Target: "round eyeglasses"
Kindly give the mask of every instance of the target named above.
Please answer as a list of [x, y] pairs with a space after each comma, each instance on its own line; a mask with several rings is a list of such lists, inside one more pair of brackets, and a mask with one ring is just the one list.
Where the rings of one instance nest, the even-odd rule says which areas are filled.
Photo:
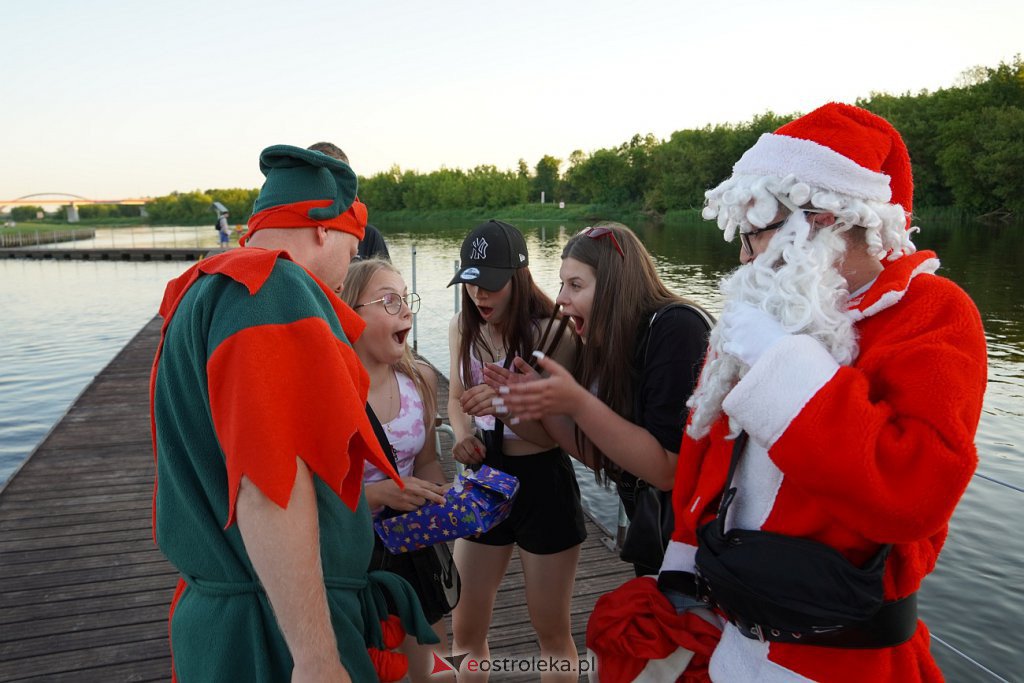
[[410, 293], [402, 297], [396, 293], [388, 293], [379, 299], [354, 306], [353, 309], [358, 309], [362, 307], [378, 303], [382, 304], [385, 310], [388, 314], [395, 315], [399, 314], [403, 303], [408, 307], [411, 313], [415, 314], [420, 310], [421, 298], [417, 293]]

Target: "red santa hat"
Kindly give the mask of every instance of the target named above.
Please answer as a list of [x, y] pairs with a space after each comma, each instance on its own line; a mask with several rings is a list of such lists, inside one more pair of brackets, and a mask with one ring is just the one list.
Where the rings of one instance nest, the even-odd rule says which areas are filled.
[[912, 211], [913, 182], [910, 159], [902, 137], [888, 121], [864, 109], [840, 103], [829, 103], [783, 126], [773, 133], [762, 135], [754, 146], [747, 150], [733, 168], [734, 174], [785, 177], [792, 175], [800, 182], [844, 195], [865, 200], [899, 205], [907, 215]]
[[764, 227], [774, 220], [781, 205], [790, 208], [809, 206], [836, 214], [838, 230], [858, 226], [865, 228], [869, 254], [891, 261], [916, 251], [910, 236], [918, 229], [910, 227], [913, 193], [913, 184], [910, 160], [901, 136], [886, 120], [861, 108], [839, 103], [829, 103], [767, 134], [763, 134], [733, 167], [733, 175], [705, 194], [707, 202], [702, 214], [707, 219], [715, 219], [728, 242], [739, 232], [749, 232]]

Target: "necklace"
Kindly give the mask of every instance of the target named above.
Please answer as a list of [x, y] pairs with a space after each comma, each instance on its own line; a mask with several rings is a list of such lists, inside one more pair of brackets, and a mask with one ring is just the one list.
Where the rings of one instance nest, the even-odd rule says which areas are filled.
[[384, 425], [386, 431], [390, 434], [391, 430], [390, 423], [396, 418], [400, 408], [396, 409], [394, 406], [394, 396], [398, 383], [397, 375], [392, 369], [389, 374], [388, 383], [388, 394], [386, 406], [384, 415], [392, 417]]

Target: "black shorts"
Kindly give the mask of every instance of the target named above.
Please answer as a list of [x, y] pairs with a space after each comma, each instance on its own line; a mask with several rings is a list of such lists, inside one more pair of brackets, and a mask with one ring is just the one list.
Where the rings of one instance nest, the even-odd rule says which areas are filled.
[[488, 545], [503, 546], [515, 543], [528, 552], [541, 555], [558, 553], [582, 543], [586, 536], [579, 486], [568, 455], [559, 448], [540, 453], [520, 456], [499, 455], [493, 458], [489, 452], [483, 463], [517, 477], [521, 485], [508, 518], [489, 531], [465, 540]]

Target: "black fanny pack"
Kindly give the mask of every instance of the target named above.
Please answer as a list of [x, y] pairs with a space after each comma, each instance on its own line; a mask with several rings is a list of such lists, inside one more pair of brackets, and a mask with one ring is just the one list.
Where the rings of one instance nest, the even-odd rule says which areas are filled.
[[748, 441], [744, 432], [735, 443], [726, 487], [717, 518], [699, 528], [695, 580], [697, 597], [719, 608], [747, 637], [778, 642], [802, 643], [834, 647], [873, 648], [894, 646], [908, 640], [916, 630], [916, 594], [898, 601], [886, 602], [883, 596], [883, 574], [891, 546], [885, 545], [863, 565], [858, 567], [833, 548], [820, 542], [768, 532], [737, 529], [725, 530], [726, 513], [736, 495], [736, 487], [730, 488], [739, 456]]

